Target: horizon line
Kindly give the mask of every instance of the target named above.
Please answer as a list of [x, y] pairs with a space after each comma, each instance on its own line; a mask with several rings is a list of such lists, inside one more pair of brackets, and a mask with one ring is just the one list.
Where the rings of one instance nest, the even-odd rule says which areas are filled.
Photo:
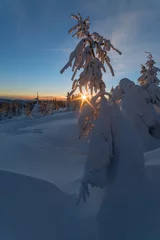
[[[0, 95], [0, 98], [7, 99], [9, 99], [12, 100], [10, 99], [17, 100], [15, 99], [20, 100], [35, 100], [37, 96], [36, 95], [34, 96], [29, 96], [13, 95]], [[49, 99], [47, 100], [52, 100], [56, 98], [58, 100], [66, 100], [66, 97], [64, 96], [39, 96], [40, 101], [41, 100], [45, 100]]]

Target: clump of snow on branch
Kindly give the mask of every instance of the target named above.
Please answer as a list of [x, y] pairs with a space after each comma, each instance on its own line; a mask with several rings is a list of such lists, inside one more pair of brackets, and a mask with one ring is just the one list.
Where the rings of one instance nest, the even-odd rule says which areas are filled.
[[[113, 46], [113, 44], [102, 36], [95, 32], [91, 33], [89, 32], [90, 24], [90, 18], [88, 17], [84, 21], [79, 13], [76, 15], [72, 14], [71, 17], [77, 20], [77, 24], [71, 28], [68, 32], [71, 33], [74, 31], [77, 31], [71, 36], [73, 37], [77, 36], [78, 39], [82, 38], [74, 50], [69, 56], [69, 60], [65, 66], [64, 66], [60, 72], [62, 74], [68, 67], [72, 67], [73, 74], [72, 79], [73, 83], [72, 86], [72, 90], [70, 93], [70, 97], [78, 88], [81, 94], [83, 94], [83, 89], [84, 87], [87, 94], [89, 89], [91, 95], [100, 91], [105, 91], [105, 84], [102, 77], [102, 70], [106, 73], [105, 63], [109, 68], [113, 77], [114, 75], [114, 71], [110, 62], [110, 59], [107, 54], [111, 49], [116, 51], [119, 55], [121, 52]], [[75, 79], [78, 70], [82, 70], [82, 71], [77, 79]]]

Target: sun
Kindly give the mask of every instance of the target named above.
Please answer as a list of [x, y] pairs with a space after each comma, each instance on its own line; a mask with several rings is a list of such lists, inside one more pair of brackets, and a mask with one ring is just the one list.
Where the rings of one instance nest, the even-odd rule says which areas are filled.
[[82, 95], [82, 99], [85, 100], [86, 100], [86, 96], [84, 95]]

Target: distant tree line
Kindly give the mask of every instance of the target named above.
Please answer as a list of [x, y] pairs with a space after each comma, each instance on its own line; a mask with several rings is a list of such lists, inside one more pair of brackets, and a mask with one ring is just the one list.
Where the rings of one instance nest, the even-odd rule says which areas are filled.
[[[18, 117], [22, 115], [30, 116], [32, 112], [34, 106], [37, 102], [36, 100], [34, 101], [16, 101], [14, 100], [6, 101], [2, 100], [4, 101], [0, 101], [0, 120], [10, 119], [16, 117]], [[66, 103], [65, 101], [57, 100], [56, 98], [52, 100], [38, 100], [38, 102], [40, 105], [41, 112], [45, 115], [48, 115], [53, 113], [55, 109], [56, 110], [66, 108]]]

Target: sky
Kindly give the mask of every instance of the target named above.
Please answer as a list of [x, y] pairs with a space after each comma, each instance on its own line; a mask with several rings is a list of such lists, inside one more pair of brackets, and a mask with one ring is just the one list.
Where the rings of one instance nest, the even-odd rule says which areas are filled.
[[114, 52], [109, 52], [110, 59], [115, 71], [115, 77], [112, 77], [109, 71], [102, 77], [105, 82], [108, 90], [113, 86], [116, 86], [121, 79], [126, 77], [136, 82], [140, 71], [140, 65], [146, 63], [146, 56], [145, 51], [151, 52], [157, 65], [160, 67], [160, 31], [160, 13], [159, 15], [160, 4], [160, 0], [97, 0], [37, 0], [0, 0], [0, 96], [7, 97], [31, 98], [36, 96], [37, 91], [41, 97], [51, 98], [49, 97], [64, 97], [71, 88], [72, 83], [71, 79], [72, 73], [68, 68], [61, 76], [60, 70], [67, 62], [71, 51], [76, 47], [77, 40], [67, 33], [72, 26], [76, 24], [76, 21], [70, 17], [71, 13], [77, 14], [79, 11], [84, 18], [90, 16], [91, 22], [90, 32], [97, 32], [112, 41], [113, 45], [122, 52], [121, 56]]

